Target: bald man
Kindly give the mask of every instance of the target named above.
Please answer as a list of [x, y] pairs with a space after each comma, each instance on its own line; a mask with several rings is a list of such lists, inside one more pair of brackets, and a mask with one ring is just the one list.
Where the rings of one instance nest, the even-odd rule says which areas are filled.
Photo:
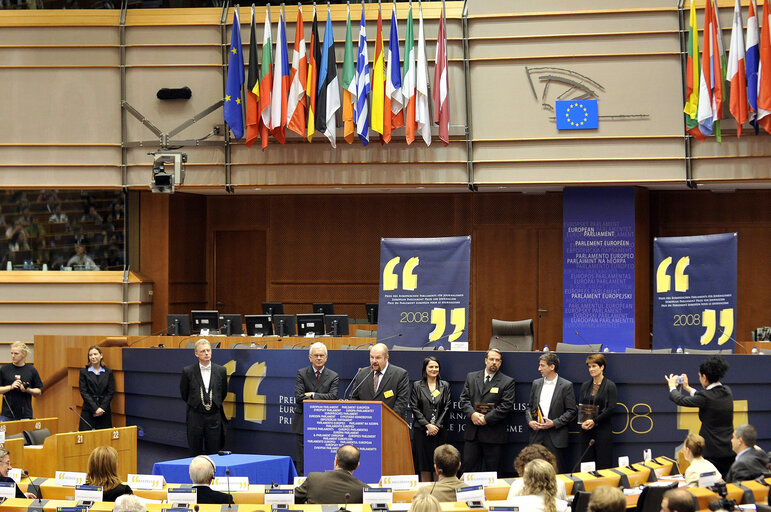
[[360, 371], [354, 379], [353, 390], [350, 399], [366, 401], [381, 401], [391, 408], [401, 417], [405, 417], [409, 399], [409, 377], [407, 371], [400, 367], [389, 363], [389, 356], [388, 347], [382, 343], [377, 343], [370, 349], [370, 371]]

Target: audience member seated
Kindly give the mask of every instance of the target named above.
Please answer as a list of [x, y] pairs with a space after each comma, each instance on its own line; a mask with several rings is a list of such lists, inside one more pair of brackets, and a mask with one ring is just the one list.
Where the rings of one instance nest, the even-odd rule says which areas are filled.
[[85, 270], [99, 270], [99, 268], [91, 257], [87, 253], [87, 247], [83, 244], [79, 244], [75, 246], [75, 254], [67, 261], [67, 266]]
[[695, 512], [694, 501], [693, 495], [683, 488], [678, 488], [676, 489], [670, 489], [664, 493], [661, 505], [661, 512]]
[[113, 512], [146, 512], [146, 508], [141, 499], [133, 495], [122, 495], [115, 500], [115, 504], [113, 508]]
[[189, 475], [196, 491], [197, 499], [197, 504], [234, 504], [233, 497], [229, 494], [213, 490], [209, 486], [213, 480], [216, 467], [212, 459], [204, 455], [199, 455], [193, 459], [189, 467]]
[[509, 501], [511, 505], [530, 512], [566, 512], [569, 508], [567, 501], [557, 498], [556, 474], [553, 466], [547, 461], [540, 459], [529, 461], [525, 466], [523, 479], [524, 483], [523, 495], [515, 497]]
[[60, 224], [67, 223], [69, 220], [67, 214], [62, 211], [61, 204], [57, 203], [55, 206], [54, 212], [50, 215], [49, 219], [49, 223]]
[[330, 471], [310, 473], [302, 484], [295, 489], [295, 504], [307, 503], [312, 504], [316, 503], [327, 504], [358, 503], [363, 503], [363, 490], [365, 484], [353, 476], [353, 472], [358, 468], [360, 461], [360, 452], [355, 446], [348, 444], [339, 447], [334, 460], [334, 469]]
[[591, 493], [588, 505], [587, 512], [625, 512], [627, 505], [627, 500], [623, 492], [619, 488], [608, 486], [599, 486]]
[[416, 494], [413, 498], [408, 512], [441, 512], [441, 506], [439, 500], [431, 494], [424, 494], [418, 495]]
[[[519, 453], [514, 462], [514, 468], [520, 476], [524, 476], [524, 468], [530, 461], [539, 459], [544, 460], [552, 465], [556, 475], [557, 469], [557, 463], [555, 455], [543, 445], [539, 444], [533, 444], [527, 446]], [[507, 500], [511, 500], [516, 496], [524, 495], [524, 478], [514, 480], [510, 488]], [[557, 491], [557, 498], [563, 500], [567, 500], [566, 484], [555, 476]]]
[[744, 424], [737, 427], [732, 435], [731, 440], [732, 449], [737, 455], [725, 478], [725, 482], [737, 482], [756, 479], [761, 476], [765, 476], [769, 474], [767, 467], [769, 462], [769, 458], [765, 451], [755, 446], [757, 439], [757, 431], [752, 425]]
[[444, 444], [439, 446], [435, 449], [433, 458], [435, 471], [438, 476], [438, 481], [434, 484], [422, 486], [416, 492], [415, 497], [426, 495], [431, 495], [441, 502], [456, 502], [456, 490], [465, 485], [456, 475], [461, 466], [461, 459], [460, 452], [452, 445], [448, 444]]
[[687, 437], [684, 443], [683, 452], [683, 456], [690, 463], [684, 474], [687, 487], [698, 487], [698, 482], [701, 475], [706, 473], [714, 472], [717, 479], [722, 479], [722, 475], [712, 463], [703, 458], [703, 454], [705, 446], [705, 441], [703, 437], [697, 434], [691, 433]]
[[117, 471], [118, 457], [117, 451], [112, 446], [99, 446], [90, 453], [88, 461], [88, 469], [86, 477], [86, 485], [101, 486], [103, 489], [103, 501], [108, 502], [114, 502], [118, 496], [129, 494], [133, 494], [132, 490], [129, 486], [122, 483]]
[[[7, 475], [12, 468], [10, 458], [10, 453], [7, 449], [0, 447], [0, 482], [9, 483], [15, 481]], [[36, 495], [32, 493], [23, 493], [17, 484], [16, 486], [16, 498], [20, 498], [37, 499]]]
[[103, 223], [103, 219], [96, 209], [93, 205], [88, 208], [88, 213], [83, 215], [81, 218], [81, 222], [92, 222], [97, 225], [101, 225]]

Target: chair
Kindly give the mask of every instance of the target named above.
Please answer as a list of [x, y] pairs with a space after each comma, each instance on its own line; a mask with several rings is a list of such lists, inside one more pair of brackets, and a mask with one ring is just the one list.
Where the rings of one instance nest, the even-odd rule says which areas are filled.
[[532, 351], [534, 342], [533, 319], [517, 321], [507, 321], [492, 319], [492, 335], [490, 340], [489, 349], [495, 348], [501, 351]]
[[51, 431], [47, 428], [43, 429], [27, 431], [29, 430], [22, 431], [25, 439], [25, 445], [42, 445], [47, 437], [51, 437]]
[[670, 483], [658, 483], [654, 485], [646, 485], [639, 497], [636, 510], [639, 512], [659, 512], [661, 509], [661, 503], [665, 492], [678, 486], [678, 482], [672, 482]]
[[730, 354], [734, 353], [732, 349], [695, 349], [687, 348], [683, 350], [687, 354]]
[[574, 495], [571, 505], [571, 512], [586, 512], [588, 508], [589, 500], [592, 493], [585, 491], [577, 491]]
[[362, 329], [356, 329], [355, 334], [354, 332], [354, 337], [376, 337], [377, 335], [377, 331], [368, 330]]
[[556, 352], [575, 353], [596, 353], [602, 351], [602, 344], [571, 344], [559, 342], [556, 345]]
[[[189, 348], [195, 349], [195, 344], [197, 343], [197, 339], [196, 341], [188, 341], [186, 344], [186, 348], [191, 349]], [[211, 349], [215, 349], [220, 348], [221, 342], [217, 341], [218, 342], [210, 342]]]
[[652, 349], [642, 349], [631, 347], [625, 347], [625, 353], [649, 353], [647, 354], [654, 353], [672, 353], [672, 348]]

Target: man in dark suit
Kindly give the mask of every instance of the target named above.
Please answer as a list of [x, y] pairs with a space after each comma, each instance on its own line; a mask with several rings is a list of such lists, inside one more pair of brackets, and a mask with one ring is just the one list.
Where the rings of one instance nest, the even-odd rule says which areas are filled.
[[325, 367], [328, 357], [327, 347], [321, 341], [311, 344], [309, 351], [309, 358], [311, 365], [297, 371], [294, 395], [295, 397], [294, 416], [291, 431], [297, 434], [297, 441], [296, 466], [298, 473], [302, 475], [304, 471], [303, 403], [304, 399], [315, 400], [338, 400], [339, 375], [332, 370]]
[[216, 467], [212, 459], [204, 455], [199, 455], [193, 459], [189, 467], [189, 475], [196, 491], [196, 504], [234, 504], [232, 495], [225, 493], [213, 490], [209, 487], [214, 477]]
[[768, 456], [765, 451], [756, 448], [757, 434], [756, 430], [752, 425], [744, 424], [737, 427], [732, 435], [731, 440], [732, 449], [737, 455], [725, 478], [725, 482], [739, 482], [749, 480], [753, 480], [761, 476], [765, 476], [769, 474], [767, 467], [769, 460]]
[[410, 392], [409, 387], [409, 377], [407, 371], [400, 367], [390, 364], [387, 345], [378, 342], [370, 349], [370, 365], [372, 369], [368, 372], [360, 371], [354, 379], [353, 389], [350, 399], [366, 401], [382, 401], [404, 419], [408, 404]]
[[540, 356], [538, 369], [543, 377], [533, 381], [529, 401], [529, 405], [526, 411], [526, 419], [531, 430], [529, 438], [529, 444], [542, 444], [556, 456], [559, 469], [565, 471], [565, 464], [561, 453], [568, 445], [568, 425], [575, 421], [577, 413], [577, 407], [572, 382], [558, 376], [560, 362], [556, 353], [548, 352]]
[[359, 467], [360, 453], [356, 447], [350, 444], [339, 446], [334, 461], [334, 470], [323, 472], [311, 472], [299, 487], [295, 488], [295, 503], [307, 503], [312, 504], [316, 503], [327, 504], [358, 503], [363, 503], [363, 489], [366, 485], [351, 474]]
[[463, 465], [466, 471], [498, 471], [503, 446], [507, 441], [507, 433], [508, 417], [513, 407], [515, 394], [515, 383], [513, 379], [499, 371], [502, 364], [502, 355], [498, 349], [489, 349], [485, 357], [485, 370], [468, 373], [459, 402], [460, 408], [466, 416], [464, 439], [465, 439]]
[[223, 403], [227, 395], [227, 375], [224, 367], [211, 362], [212, 349], [210, 343], [204, 339], [199, 339], [195, 345], [195, 354], [198, 359], [198, 363], [183, 368], [180, 384], [180, 395], [187, 405], [187, 435], [190, 453], [192, 456], [208, 453], [217, 453], [224, 445], [224, 432], [226, 419], [224, 414]]
[[435, 484], [422, 486], [416, 491], [415, 496], [427, 494], [434, 496], [439, 502], [453, 502], [457, 501], [456, 493], [457, 489], [466, 486], [464, 482], [457, 478], [457, 473], [461, 466], [461, 460], [459, 451], [453, 446], [449, 444], [444, 444], [439, 446], [435, 449], [433, 458], [435, 470], [438, 476], [438, 480]]

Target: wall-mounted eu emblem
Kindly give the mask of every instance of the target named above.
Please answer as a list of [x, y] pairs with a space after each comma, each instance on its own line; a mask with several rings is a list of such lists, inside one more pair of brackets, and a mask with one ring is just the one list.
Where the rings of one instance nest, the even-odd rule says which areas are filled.
[[596, 99], [590, 100], [560, 100], [556, 101], [555, 109], [557, 126], [558, 130], [593, 129], [598, 129], [598, 103]]

